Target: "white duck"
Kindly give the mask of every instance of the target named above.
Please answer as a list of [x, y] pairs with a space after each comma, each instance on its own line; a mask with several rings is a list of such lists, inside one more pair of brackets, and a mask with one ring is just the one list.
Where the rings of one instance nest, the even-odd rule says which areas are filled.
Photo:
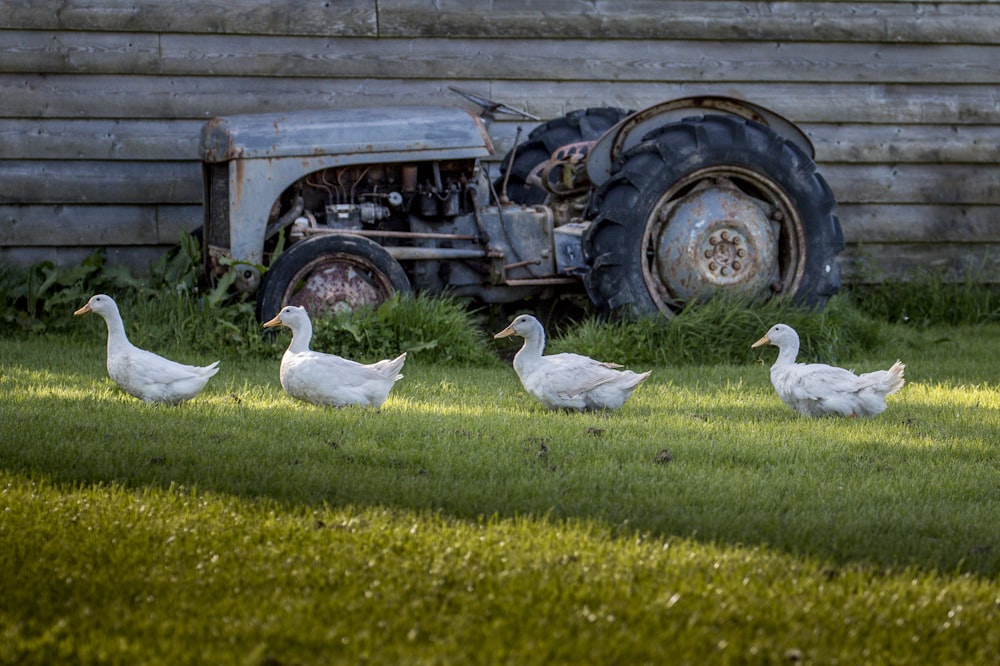
[[194, 397], [205, 387], [209, 379], [218, 372], [218, 361], [204, 367], [199, 367], [181, 364], [134, 346], [127, 338], [122, 318], [114, 299], [104, 294], [97, 294], [90, 298], [87, 304], [75, 311], [73, 315], [81, 315], [93, 312], [104, 318], [108, 330], [107, 347], [107, 368], [109, 376], [127, 393], [148, 403], [160, 403], [177, 404]]
[[334, 355], [309, 350], [312, 333], [312, 326], [306, 309], [298, 306], [286, 306], [271, 320], [262, 325], [267, 328], [283, 325], [291, 329], [292, 339], [282, 358], [279, 374], [281, 385], [288, 394], [296, 398], [313, 404], [338, 407], [352, 405], [379, 407], [385, 402], [394, 383], [403, 377], [399, 373], [407, 356], [405, 352], [396, 358], [366, 365]]
[[630, 396], [635, 388], [649, 376], [651, 371], [639, 374], [628, 370], [618, 370], [622, 365], [600, 362], [586, 356], [570, 353], [543, 355], [545, 336], [542, 324], [532, 315], [520, 315], [506, 328], [493, 337], [500, 338], [517, 335], [525, 340], [513, 361], [513, 366], [525, 389], [549, 409], [592, 410], [619, 409]]
[[823, 364], [804, 364], [795, 362], [801, 344], [796, 331], [786, 324], [775, 324], [762, 338], [752, 344], [752, 349], [769, 343], [780, 348], [777, 359], [770, 369], [771, 382], [780, 398], [786, 405], [807, 416], [830, 416], [859, 417], [876, 416], [887, 409], [886, 397], [900, 390], [904, 383], [904, 364], [897, 360], [889, 370], [881, 370], [858, 375], [848, 370]]

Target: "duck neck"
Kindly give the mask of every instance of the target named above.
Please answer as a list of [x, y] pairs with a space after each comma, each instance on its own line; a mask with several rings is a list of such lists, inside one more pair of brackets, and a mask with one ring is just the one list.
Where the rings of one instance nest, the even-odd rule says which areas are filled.
[[524, 367], [532, 362], [540, 359], [543, 354], [545, 342], [544, 332], [539, 331], [530, 333], [524, 337], [524, 342], [521, 349], [516, 354], [514, 360], [515, 369], [519, 369]]
[[292, 338], [288, 347], [288, 351], [292, 353], [301, 353], [309, 351], [312, 334], [312, 329], [311, 322], [306, 319], [299, 322], [295, 328], [292, 328]]
[[126, 346], [130, 344], [126, 334], [123, 321], [118, 311], [109, 312], [103, 317], [106, 324], [108, 333], [107, 344], [109, 351], [115, 347]]
[[799, 344], [798, 340], [794, 340], [779, 348], [779, 354], [774, 364], [775, 366], [786, 365], [790, 365], [795, 363], [799, 349]]

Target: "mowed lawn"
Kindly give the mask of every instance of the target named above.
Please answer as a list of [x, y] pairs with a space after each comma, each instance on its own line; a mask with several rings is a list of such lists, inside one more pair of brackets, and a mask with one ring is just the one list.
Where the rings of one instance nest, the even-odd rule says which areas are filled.
[[[861, 372], [887, 367], [899, 356], [907, 365], [907, 384], [882, 416], [868, 420], [807, 420], [779, 403], [766, 372], [777, 350], [763, 349], [758, 364], [659, 367], [620, 412], [608, 415], [547, 413], [524, 393], [508, 364], [469, 368], [421, 364], [417, 353], [381, 410], [322, 409], [288, 399], [277, 382], [280, 343], [272, 359], [221, 357], [222, 369], [199, 398], [177, 408], [146, 406], [121, 393], [105, 375], [103, 338], [83, 336], [17, 337], [0, 344], [0, 652], [1, 663], [438, 664], [673, 663], [991, 663], [1000, 651], [1000, 326], [913, 330], [847, 365]], [[216, 360], [180, 351], [171, 355], [192, 364]], [[764, 331], [747, 331], [747, 346]]]

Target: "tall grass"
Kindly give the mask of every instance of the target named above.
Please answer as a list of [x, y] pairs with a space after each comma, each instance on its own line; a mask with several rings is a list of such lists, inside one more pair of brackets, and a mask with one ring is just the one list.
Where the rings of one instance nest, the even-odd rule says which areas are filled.
[[863, 312], [880, 320], [912, 326], [953, 325], [973, 325], [1000, 321], [1000, 285], [983, 280], [983, 272], [979, 266], [967, 265], [960, 279], [948, 268], [930, 267], [914, 270], [902, 278], [888, 279], [884, 271], [871, 258], [865, 258], [864, 247], [857, 249], [860, 257], [858, 268], [864, 283], [850, 285], [851, 298]]
[[315, 348], [350, 358], [374, 360], [393, 357], [401, 351], [407, 351], [409, 360], [458, 365], [488, 365], [497, 361], [476, 311], [451, 298], [417, 295], [409, 298], [392, 297], [377, 309], [369, 308], [320, 318], [314, 323]]
[[[887, 342], [885, 323], [899, 323], [908, 331], [940, 325], [976, 325], [1000, 320], [1000, 286], [976, 283], [974, 274], [958, 284], [931, 270], [904, 282], [852, 285], [821, 311], [800, 308], [781, 298], [762, 303], [722, 297], [685, 309], [668, 324], [656, 316], [637, 321], [608, 321], [593, 315], [550, 330], [550, 351], [571, 351], [638, 365], [676, 365], [750, 362], [760, 357], [748, 345], [779, 320], [793, 326], [801, 334], [803, 359], [837, 363]], [[285, 343], [287, 333], [263, 334], [254, 316], [254, 303], [231, 291], [231, 274], [212, 286], [203, 284], [199, 241], [187, 235], [177, 247], [152, 264], [149, 277], [140, 281], [119, 267], [107, 265], [99, 251], [77, 266], [60, 268], [48, 262], [20, 271], [0, 266], [0, 320], [14, 330], [34, 333], [87, 331], [71, 314], [96, 292], [106, 292], [118, 300], [134, 343], [161, 350], [183, 350], [207, 353], [227, 352], [268, 359]], [[494, 347], [486, 327], [497, 318], [489, 309], [451, 299], [419, 295], [414, 300], [394, 298], [378, 310], [368, 309], [314, 321], [316, 348], [365, 361], [386, 358], [407, 350], [411, 357], [435, 363], [484, 365], [496, 362], [495, 349], [509, 357], [518, 342], [512, 340]], [[910, 333], [896, 330], [897, 341]]]
[[724, 364], [749, 362], [760, 355], [749, 347], [775, 323], [783, 322], [796, 329], [801, 337], [803, 358], [822, 359], [829, 363], [836, 363], [880, 344], [885, 339], [885, 329], [881, 323], [863, 314], [844, 297], [833, 298], [827, 308], [821, 311], [807, 309], [779, 300], [763, 303], [720, 297], [699, 306], [686, 308], [669, 322], [652, 317], [636, 321], [608, 321], [594, 317], [585, 319], [552, 343], [551, 351], [573, 351], [600, 358], [614, 354], [625, 355], [632, 364], [647, 365]]
[[972, 275], [960, 282], [946, 281], [940, 274], [931, 272], [917, 278], [899, 282], [859, 285], [851, 286], [850, 293], [853, 301], [862, 311], [879, 320], [916, 326], [928, 326], [937, 324], [958, 325], [970, 325], [1000, 321], [1000, 285], [978, 283]]

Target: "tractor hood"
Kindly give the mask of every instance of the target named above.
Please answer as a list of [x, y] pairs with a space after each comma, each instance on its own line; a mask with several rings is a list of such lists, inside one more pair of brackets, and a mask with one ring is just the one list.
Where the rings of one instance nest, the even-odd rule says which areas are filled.
[[409, 106], [326, 110], [297, 111], [281, 113], [253, 114], [214, 118], [203, 125], [200, 142], [200, 155], [203, 162], [223, 162], [238, 159], [267, 159], [289, 157], [315, 157], [325, 155], [382, 154], [381, 161], [482, 158], [494, 154], [493, 146], [481, 121], [462, 109], [445, 107]]

